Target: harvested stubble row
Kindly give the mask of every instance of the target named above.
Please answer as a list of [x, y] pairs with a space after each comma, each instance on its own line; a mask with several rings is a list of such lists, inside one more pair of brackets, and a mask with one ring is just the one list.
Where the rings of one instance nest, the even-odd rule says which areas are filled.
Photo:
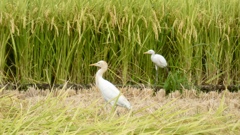
[[[212, 110], [216, 110], [220, 105], [223, 98], [224, 97], [225, 114], [233, 114], [236, 118], [240, 118], [240, 91], [236, 92], [223, 91], [219, 93], [214, 91], [208, 93], [200, 92], [193, 90], [185, 90], [181, 93], [178, 91], [173, 92], [168, 95], [167, 96], [164, 88], [157, 92], [155, 96], [153, 96], [153, 90], [149, 88], [146, 88], [142, 90], [135, 88], [128, 87], [130, 88], [124, 88], [120, 89], [129, 100], [133, 106], [133, 110], [137, 110], [143, 108], [148, 108], [145, 110], [151, 112], [156, 110], [174, 100], [175, 100], [172, 105], [177, 107], [176, 110], [180, 110], [191, 109], [185, 113], [187, 113], [187, 115], [191, 115], [208, 112]], [[96, 87], [92, 87], [89, 89], [83, 89], [78, 91], [69, 89], [67, 90], [60, 89], [52, 92], [52, 96], [56, 96], [63, 94], [67, 94], [66, 105], [69, 101], [75, 105], [81, 104], [84, 107], [88, 107], [94, 102], [98, 101], [98, 104], [105, 104], [105, 103]], [[41, 99], [49, 95], [50, 91], [48, 90], [37, 90], [34, 88], [30, 88], [26, 91], [12, 91], [8, 90], [2, 91], [2, 94], [11, 93], [17, 98], [21, 100], [30, 100], [32, 101]], [[123, 108], [118, 107], [118, 110], [123, 113], [127, 111]], [[111, 105], [107, 105], [108, 109]]]

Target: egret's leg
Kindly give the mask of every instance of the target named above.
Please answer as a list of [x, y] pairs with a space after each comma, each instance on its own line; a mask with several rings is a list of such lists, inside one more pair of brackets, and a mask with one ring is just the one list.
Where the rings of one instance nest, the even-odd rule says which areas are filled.
[[155, 81], [155, 85], [157, 85], [158, 81], [158, 68], [159, 67], [155, 66], [156, 70], [156, 76]]
[[120, 115], [120, 114], [118, 110], [116, 110], [117, 112], [118, 118]]
[[120, 116], [120, 114], [118, 110], [116, 105], [114, 106], [112, 106], [111, 114], [112, 113], [113, 114], [117, 114], [117, 116]]
[[166, 67], [167, 75], [169, 73], [169, 69], [170, 68]]
[[166, 77], [168, 77], [169, 71], [168, 67], [165, 67], [166, 73]]
[[104, 111], [108, 113], [109, 111], [109, 106], [108, 108], [109, 104], [109, 101], [108, 103], [106, 99], [105, 102], [106, 100], [104, 107]]
[[117, 106], [114, 101], [112, 101], [110, 102], [111, 106], [111, 114], [115, 114], [116, 113], [119, 117], [119, 113], [117, 109]]

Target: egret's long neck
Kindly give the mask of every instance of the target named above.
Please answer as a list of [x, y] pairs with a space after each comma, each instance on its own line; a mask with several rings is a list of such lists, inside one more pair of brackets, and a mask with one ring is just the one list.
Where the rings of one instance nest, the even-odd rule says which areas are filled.
[[155, 53], [152, 53], [151, 56], [151, 58], [154, 57]]
[[107, 67], [102, 67], [102, 68], [98, 70], [96, 74], [96, 79], [95, 77], [96, 81], [97, 86], [99, 83], [99, 79], [100, 79], [104, 78], [102, 77], [105, 72], [107, 71]]
[[102, 77], [103, 75], [107, 70], [107, 68], [102, 68], [98, 70], [96, 74], [96, 77]]

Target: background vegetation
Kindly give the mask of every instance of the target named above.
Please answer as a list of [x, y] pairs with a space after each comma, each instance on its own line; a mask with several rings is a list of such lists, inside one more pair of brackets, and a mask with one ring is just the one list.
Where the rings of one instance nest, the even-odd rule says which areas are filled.
[[155, 70], [153, 65], [150, 60], [150, 56], [143, 55], [143, 52], [152, 49], [161, 54], [167, 59], [171, 71], [169, 80], [163, 74], [164, 69], [160, 71], [160, 82], [167, 80], [170, 86], [173, 79], [184, 80], [185, 83], [198, 85], [203, 84], [218, 84], [233, 85], [239, 83], [240, 67], [240, 0], [203, 0], [199, 1], [193, 0], [80, 0], [0, 0], [0, 83], [10, 82], [19, 83], [62, 83], [66, 81], [83, 84], [93, 83], [93, 76], [96, 72], [96, 68], [89, 67], [89, 64], [96, 62], [102, 59], [108, 62], [110, 66], [110, 71], [105, 75], [109, 80], [117, 84], [152, 84], [155, 76]]

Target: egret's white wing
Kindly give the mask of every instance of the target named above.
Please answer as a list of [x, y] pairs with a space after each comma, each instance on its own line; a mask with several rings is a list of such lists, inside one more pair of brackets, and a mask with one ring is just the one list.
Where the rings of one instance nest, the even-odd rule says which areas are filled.
[[102, 80], [99, 80], [99, 88], [103, 96], [106, 101], [111, 101], [109, 102], [113, 105], [118, 97], [117, 105], [129, 108], [130, 110], [130, 106], [131, 106], [127, 99], [122, 95], [119, 96], [120, 92], [113, 84], [108, 81], [104, 79], [100, 79]]
[[151, 56], [151, 60], [158, 66], [162, 68], [166, 67], [167, 65], [166, 59], [161, 55], [157, 54], [155, 54], [152, 58]]
[[127, 107], [125, 108], [131, 109], [131, 105], [129, 101], [124, 97], [126, 96], [121, 95], [118, 100], [117, 104], [120, 106]]
[[109, 81], [102, 79], [100, 79], [98, 85], [99, 83], [99, 88], [102, 94], [107, 101], [119, 95], [120, 91], [111, 83]]

